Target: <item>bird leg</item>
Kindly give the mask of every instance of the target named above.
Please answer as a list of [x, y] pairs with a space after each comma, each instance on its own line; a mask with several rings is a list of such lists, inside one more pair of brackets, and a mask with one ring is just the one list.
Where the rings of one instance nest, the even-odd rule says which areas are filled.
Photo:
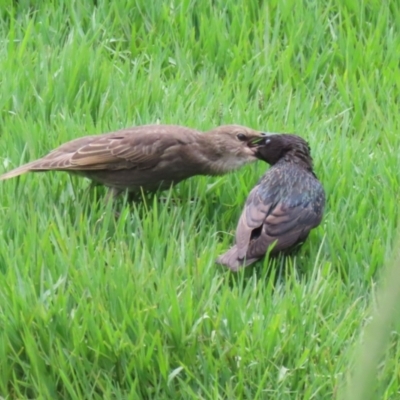
[[[104, 201], [107, 206], [110, 202], [113, 203], [114, 203], [115, 199], [121, 194], [122, 190], [118, 189], [114, 187], [109, 187], [105, 197], [105, 199]], [[121, 214], [117, 211], [114, 211], [114, 216], [117, 218], [119, 218]]]
[[116, 187], [112, 187], [110, 188], [109, 188], [107, 193], [105, 197], [105, 202], [107, 205], [110, 201], [114, 201], [121, 193], [123, 191], [120, 189], [114, 188]]

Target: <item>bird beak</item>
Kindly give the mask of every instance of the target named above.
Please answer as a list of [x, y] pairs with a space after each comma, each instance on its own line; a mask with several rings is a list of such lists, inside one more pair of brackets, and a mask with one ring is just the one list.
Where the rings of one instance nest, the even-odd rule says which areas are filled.
[[250, 139], [249, 139], [248, 143], [248, 147], [252, 148], [257, 147], [263, 146], [266, 144], [265, 141], [265, 136], [256, 136], [258, 137], [254, 137]]

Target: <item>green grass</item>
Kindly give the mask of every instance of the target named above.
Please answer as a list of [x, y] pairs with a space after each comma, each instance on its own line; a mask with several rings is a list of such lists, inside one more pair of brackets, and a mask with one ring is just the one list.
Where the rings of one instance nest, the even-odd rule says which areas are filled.
[[[351, 378], [354, 357], [376, 304], [375, 289], [384, 265], [392, 258], [399, 217], [400, 185], [400, 71], [400, 5], [395, 1], [352, 0], [298, 1], [217, 0], [125, 1], [40, 2], [0, 0], [0, 173], [41, 156], [66, 140], [144, 123], [174, 123], [206, 130], [219, 124], [236, 123], [267, 131], [296, 132], [310, 141], [317, 173], [325, 187], [328, 199], [325, 217], [296, 257], [273, 263], [261, 262], [234, 277], [214, 264], [215, 258], [229, 247], [246, 195], [267, 168], [261, 161], [226, 177], [192, 179], [152, 199], [130, 206], [120, 201], [121, 217], [118, 221], [103, 203], [104, 189], [87, 190], [88, 182], [62, 173], [33, 174], [0, 183], [0, 396], [9, 399], [332, 399]], [[369, 371], [369, 393], [373, 399], [400, 399], [400, 362], [399, 325], [386, 322], [384, 328], [391, 329], [385, 354], [368, 362], [379, 367]], [[356, 381], [361, 384], [363, 363], [356, 363]]]

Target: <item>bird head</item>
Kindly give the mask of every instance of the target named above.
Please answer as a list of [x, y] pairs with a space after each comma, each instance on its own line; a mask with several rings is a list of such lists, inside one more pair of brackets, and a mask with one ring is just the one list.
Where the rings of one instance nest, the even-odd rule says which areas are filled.
[[256, 152], [256, 156], [260, 159], [266, 161], [268, 164], [273, 165], [281, 159], [284, 158], [288, 161], [292, 159], [301, 161], [312, 166], [312, 158], [310, 152], [310, 148], [307, 142], [299, 136], [292, 134], [283, 134], [271, 133], [263, 137], [257, 147]]
[[202, 137], [207, 138], [208, 148], [207, 157], [212, 163], [214, 168], [220, 172], [226, 172], [238, 168], [247, 163], [254, 161], [258, 159], [257, 150], [260, 145], [263, 146], [262, 140], [266, 134], [241, 125], [226, 125], [215, 128]]
[[213, 143], [218, 151], [222, 154], [234, 154], [237, 156], [252, 156], [256, 157], [257, 149], [266, 133], [260, 132], [244, 126], [236, 125], [224, 125], [207, 132], [213, 136]]

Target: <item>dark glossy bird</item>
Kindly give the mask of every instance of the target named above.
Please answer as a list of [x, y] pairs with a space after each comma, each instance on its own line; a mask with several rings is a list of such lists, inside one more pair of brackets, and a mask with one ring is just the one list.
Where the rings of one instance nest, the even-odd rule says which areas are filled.
[[78, 174], [111, 189], [107, 197], [115, 197], [125, 190], [132, 193], [140, 193], [141, 189], [150, 192], [160, 189], [165, 189], [183, 180], [196, 175], [222, 175], [249, 163], [257, 160], [257, 143], [264, 134], [244, 126], [234, 125], [221, 126], [204, 133], [197, 130], [175, 125], [145, 125], [99, 135], [82, 137], [65, 143], [42, 158], [19, 167], [1, 176], [0, 180], [12, 178], [28, 172], [61, 171]]
[[217, 263], [224, 265], [234, 271], [251, 264], [263, 257], [272, 244], [270, 255], [275, 255], [281, 252], [286, 252], [295, 246], [305, 241], [311, 230], [319, 225], [322, 219], [325, 203], [325, 192], [313, 170], [313, 164], [308, 143], [299, 136], [290, 134], [272, 134], [263, 139], [265, 146], [258, 147], [258, 156], [272, 166], [250, 192], [239, 220], [236, 232], [236, 244], [229, 250], [217, 259]]

